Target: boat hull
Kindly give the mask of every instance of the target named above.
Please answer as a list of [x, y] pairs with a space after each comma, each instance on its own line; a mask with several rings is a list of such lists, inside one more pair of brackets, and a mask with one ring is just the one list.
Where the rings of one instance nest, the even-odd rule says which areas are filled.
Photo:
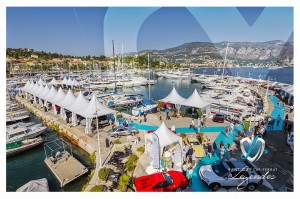
[[11, 149], [6, 150], [6, 157], [11, 157], [11, 156], [19, 154], [24, 152], [28, 150], [36, 147], [42, 144], [44, 140], [40, 137], [41, 138], [37, 138], [37, 140], [32, 143], [27, 145], [23, 145], [17, 148]]

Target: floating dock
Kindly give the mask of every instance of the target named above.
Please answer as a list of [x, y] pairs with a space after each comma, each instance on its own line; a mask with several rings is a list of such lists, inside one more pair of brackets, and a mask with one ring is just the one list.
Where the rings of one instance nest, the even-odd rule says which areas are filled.
[[[60, 186], [62, 187], [71, 182], [75, 180], [88, 172], [88, 169], [82, 164], [71, 154], [67, 151], [65, 149], [66, 144], [53, 150], [49, 145], [51, 143], [60, 146], [58, 145], [56, 140], [45, 144], [44, 146], [45, 148], [46, 157], [44, 161], [47, 166], [54, 175], [59, 182]], [[47, 154], [46, 150], [48, 147], [51, 151], [51, 155], [49, 157]], [[60, 149], [63, 148], [63, 151], [59, 151], [56, 149]], [[52, 155], [55, 150], [55, 156]], [[64, 142], [66, 141], [61, 141]]]

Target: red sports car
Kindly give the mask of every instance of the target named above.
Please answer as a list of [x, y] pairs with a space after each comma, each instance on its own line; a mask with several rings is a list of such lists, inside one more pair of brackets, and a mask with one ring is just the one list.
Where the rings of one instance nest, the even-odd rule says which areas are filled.
[[169, 171], [165, 173], [156, 173], [151, 175], [143, 176], [134, 179], [134, 182], [136, 189], [137, 192], [168, 192], [175, 191], [179, 192], [187, 188], [187, 187], [189, 183], [187, 179], [181, 172], [177, 171]]

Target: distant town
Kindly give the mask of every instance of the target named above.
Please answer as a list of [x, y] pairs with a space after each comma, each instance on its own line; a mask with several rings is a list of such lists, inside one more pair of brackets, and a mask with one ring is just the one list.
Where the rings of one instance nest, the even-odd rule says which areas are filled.
[[[163, 50], [144, 50], [137, 53], [127, 53], [122, 55], [110, 56], [108, 57], [103, 55], [95, 56], [78, 56], [66, 55], [41, 51], [35, 51], [34, 49], [22, 48], [7, 48], [6, 57], [6, 66], [7, 72], [46, 71], [77, 70], [103, 70], [113, 68], [114, 62], [116, 67], [122, 66], [128, 69], [142, 69], [147, 67], [148, 61], [147, 55], [150, 54], [150, 65], [152, 69], [170, 69], [176, 67], [181, 68], [185, 67], [189, 68], [200, 67], [223, 67], [225, 51], [226, 51], [227, 42], [214, 43], [200, 42], [194, 42]], [[293, 66], [293, 42], [270, 41], [268, 42], [231, 42], [228, 47], [226, 67], [268, 66]]]

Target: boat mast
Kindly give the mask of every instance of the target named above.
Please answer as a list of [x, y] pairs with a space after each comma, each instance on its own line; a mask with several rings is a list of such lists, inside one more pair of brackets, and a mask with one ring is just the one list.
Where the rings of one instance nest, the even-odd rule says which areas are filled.
[[113, 50], [113, 64], [114, 72], [115, 82], [114, 80], [115, 84], [115, 90], [116, 88], [116, 76], [115, 65], [115, 61], [114, 48], [114, 40], [112, 40]]
[[150, 71], [149, 66], [150, 68], [149, 63], [149, 53], [148, 55], [148, 70], [149, 76], [148, 81], [149, 95], [148, 93], [149, 99], [150, 102]]
[[223, 81], [224, 75], [224, 71], [227, 57], [227, 54], [229, 43], [227, 43], [227, 47], [226, 48], [224, 60], [223, 67], [222, 79]]

